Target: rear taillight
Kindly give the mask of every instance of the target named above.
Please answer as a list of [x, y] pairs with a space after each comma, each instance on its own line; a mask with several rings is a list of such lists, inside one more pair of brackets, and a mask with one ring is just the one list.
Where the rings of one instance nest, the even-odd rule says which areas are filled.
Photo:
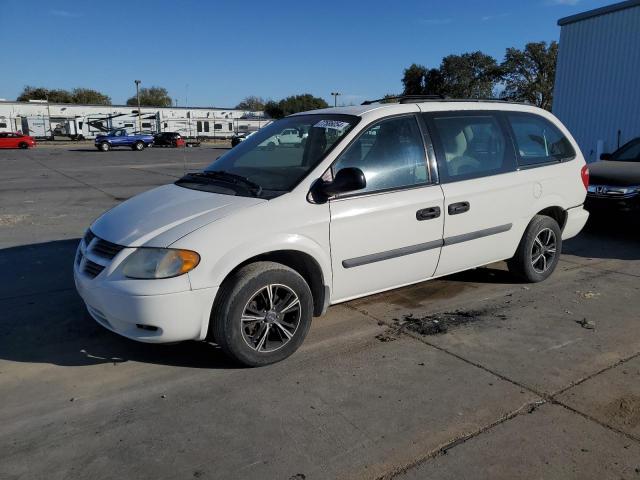
[[584, 165], [581, 170], [581, 178], [585, 189], [588, 189], [589, 183], [589, 170], [587, 165]]

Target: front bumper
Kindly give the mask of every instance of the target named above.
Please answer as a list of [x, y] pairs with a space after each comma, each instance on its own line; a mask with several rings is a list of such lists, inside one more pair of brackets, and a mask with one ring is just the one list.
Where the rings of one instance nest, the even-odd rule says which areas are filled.
[[[213, 303], [218, 287], [195, 290], [188, 289], [189, 282], [185, 275], [184, 283], [177, 284], [176, 279], [141, 280], [123, 279], [117, 275], [117, 266], [110, 266], [93, 278], [83, 270], [81, 262], [75, 261], [74, 266], [74, 278], [77, 291], [85, 303], [89, 313], [99, 324], [112, 331], [133, 340], [150, 343], [171, 343], [189, 340], [203, 340], [206, 336]], [[123, 251], [113, 259], [113, 263], [117, 263], [121, 256], [126, 257], [128, 252]], [[184, 286], [176, 288], [179, 284]]]
[[640, 211], [640, 193], [623, 197], [612, 197], [591, 195], [587, 195], [585, 202], [585, 208], [593, 213], [620, 212], [635, 212]]

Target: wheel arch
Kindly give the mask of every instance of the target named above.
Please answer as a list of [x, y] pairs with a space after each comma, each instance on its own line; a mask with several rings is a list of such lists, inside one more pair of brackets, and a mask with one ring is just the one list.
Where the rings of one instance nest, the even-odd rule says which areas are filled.
[[258, 254], [246, 259], [237, 265], [226, 274], [222, 282], [223, 283], [234, 273], [241, 268], [249, 264], [261, 261], [270, 261], [282, 264], [292, 269], [301, 275], [307, 283], [311, 291], [314, 305], [313, 316], [319, 316], [323, 314], [328, 306], [330, 297], [330, 293], [322, 268], [316, 259], [310, 254], [300, 250], [282, 249]]
[[540, 215], [547, 216], [554, 219], [560, 227], [561, 233], [566, 225], [568, 215], [566, 209], [559, 206], [550, 206], [543, 209], [536, 213], [536, 215]]

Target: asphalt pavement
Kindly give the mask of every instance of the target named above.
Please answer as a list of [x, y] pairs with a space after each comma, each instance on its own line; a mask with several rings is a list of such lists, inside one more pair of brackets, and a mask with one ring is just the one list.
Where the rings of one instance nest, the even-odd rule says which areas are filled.
[[640, 479], [640, 235], [636, 219], [605, 219], [591, 223], [580, 236], [565, 243], [560, 265], [551, 279], [536, 285], [518, 283], [501, 263], [331, 307], [326, 316], [315, 319], [309, 336], [299, 352], [282, 363], [255, 369], [240, 368], [228, 361], [215, 345], [192, 342], [175, 345], [146, 345], [123, 339], [91, 321], [73, 287], [72, 262], [79, 237], [99, 213], [136, 194], [206, 166], [226, 150], [208, 148], [100, 152], [84, 145], [66, 145], [0, 153], [0, 479], [37, 479], [306, 479], [355, 478], [442, 479]]

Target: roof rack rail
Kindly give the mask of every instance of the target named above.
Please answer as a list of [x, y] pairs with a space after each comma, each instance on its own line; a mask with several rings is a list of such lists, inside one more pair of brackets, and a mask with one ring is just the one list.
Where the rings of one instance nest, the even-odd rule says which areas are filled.
[[432, 100], [442, 100], [447, 98], [442, 95], [398, 95], [396, 96], [389, 96], [378, 99], [372, 100], [368, 100], [364, 101], [361, 105], [370, 105], [372, 104], [390, 100], [396, 100], [400, 103], [409, 103], [421, 101]]
[[521, 104], [524, 102], [518, 102], [496, 98], [453, 98], [443, 95], [400, 95], [398, 96], [390, 96], [379, 99], [365, 101], [360, 105], [369, 105], [387, 100], [397, 100], [397, 102], [401, 104], [412, 103], [417, 103], [430, 101], [461, 102], [480, 102]]

